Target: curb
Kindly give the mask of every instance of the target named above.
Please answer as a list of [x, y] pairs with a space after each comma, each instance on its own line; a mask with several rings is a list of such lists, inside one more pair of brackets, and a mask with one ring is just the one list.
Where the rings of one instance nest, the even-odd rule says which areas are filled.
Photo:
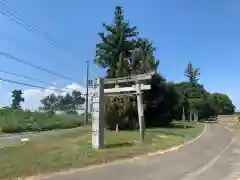
[[163, 150], [155, 151], [157, 152], [148, 153], [144, 155], [137, 156], [132, 158], [128, 158], [120, 160], [116, 160], [112, 162], [109, 162], [96, 165], [91, 165], [87, 167], [72, 169], [60, 172], [56, 172], [48, 175], [46, 174], [39, 175], [28, 177], [29, 178], [24, 178], [24, 180], [34, 180], [47, 179], [55, 176], [68, 175], [77, 172], [86, 171], [94, 169], [96, 169], [104, 167], [111, 166], [133, 161], [142, 159], [153, 156], [164, 154], [170, 152], [176, 151], [184, 147], [193, 143], [202, 137], [205, 133], [208, 127], [208, 124], [204, 124], [204, 128], [200, 134], [195, 138], [189, 141], [187, 141], [179, 145], [173, 146], [169, 148]]

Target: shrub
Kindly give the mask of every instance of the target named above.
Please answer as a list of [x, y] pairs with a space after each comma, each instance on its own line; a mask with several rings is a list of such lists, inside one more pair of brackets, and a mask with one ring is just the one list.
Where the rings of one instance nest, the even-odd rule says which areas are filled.
[[7, 111], [6, 113], [1, 113], [0, 118], [0, 125], [3, 133], [16, 133], [30, 131], [43, 131], [57, 129], [63, 129], [74, 128], [82, 125], [83, 123], [83, 118], [84, 117], [75, 115], [75, 117], [71, 116], [57, 115], [50, 115], [43, 113], [26, 111], [22, 110], [16, 110], [11, 112]]

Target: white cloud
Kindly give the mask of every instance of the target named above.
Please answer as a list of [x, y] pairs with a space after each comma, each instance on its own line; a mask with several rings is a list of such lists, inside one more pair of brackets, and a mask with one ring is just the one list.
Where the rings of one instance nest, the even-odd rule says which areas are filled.
[[[75, 83], [73, 84], [68, 85], [60, 90], [65, 91], [67, 92], [65, 92], [59, 93], [55, 91], [54, 92], [54, 87], [50, 87], [49, 89], [51, 90], [47, 90], [31, 89], [27, 89], [23, 90], [23, 96], [25, 100], [23, 104], [22, 105], [23, 108], [34, 110], [38, 109], [41, 104], [40, 100], [48, 95], [52, 93], [64, 95], [65, 94], [68, 92], [70, 92], [73, 90], [77, 90], [83, 93], [84, 95], [86, 92], [86, 88], [83, 86]], [[89, 93], [93, 92], [92, 91], [91, 87], [90, 89], [89, 87]]]
[[31, 89], [27, 89], [23, 90], [23, 96], [25, 101], [24, 101], [22, 105], [23, 107], [24, 108], [33, 110], [38, 109], [39, 106], [41, 105], [40, 100], [44, 97], [45, 97], [50, 94], [54, 92], [53, 90], [47, 90]]
[[[77, 90], [83, 93], [84, 95], [86, 92], [86, 87], [83, 86], [75, 83], [74, 83], [70, 85], [69, 85], [62, 89], [65, 91], [70, 92], [73, 90]], [[92, 88], [89, 88], [89, 92], [93, 91], [92, 90]]]

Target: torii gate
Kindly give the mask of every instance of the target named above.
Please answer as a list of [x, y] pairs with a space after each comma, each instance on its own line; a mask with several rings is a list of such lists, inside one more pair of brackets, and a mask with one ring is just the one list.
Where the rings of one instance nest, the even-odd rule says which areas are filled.
[[[138, 95], [137, 96], [137, 100], [138, 114], [141, 140], [145, 139], [144, 138], [144, 128], [145, 130], [142, 98], [142, 90], [147, 90], [151, 89], [151, 85], [147, 85], [143, 84], [143, 82], [152, 78], [152, 77], [155, 73], [155, 71], [153, 71], [153, 72], [126, 77], [116, 78], [104, 79], [100, 77], [98, 77], [94, 80], [93, 85], [93, 102], [92, 109], [92, 147], [98, 149], [104, 147], [104, 129], [105, 125], [104, 114], [104, 96], [119, 95], [124, 95], [123, 93], [127, 93], [125, 95], [134, 94]], [[131, 87], [119, 87], [119, 84], [126, 83], [128, 82], [133, 82], [136, 84]], [[104, 88], [104, 84], [115, 84], [115, 88], [105, 89]]]

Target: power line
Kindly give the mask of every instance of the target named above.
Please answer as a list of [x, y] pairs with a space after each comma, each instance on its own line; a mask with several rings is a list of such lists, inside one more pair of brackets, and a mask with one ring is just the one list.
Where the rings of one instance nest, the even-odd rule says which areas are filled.
[[13, 42], [19, 45], [19, 46], [24, 48], [26, 46], [22, 45], [22, 43], [16, 40], [14, 40], [14, 38], [7, 34], [3, 32], [0, 32], [0, 36], [5, 39], [9, 41], [9, 42]]
[[53, 86], [57, 86], [55, 84], [51, 83], [41, 80], [33, 78], [19, 74], [8, 71], [7, 71], [0, 69], [0, 72], [7, 74], [13, 75], [19, 77], [23, 77], [21, 78], [27, 79], [33, 81], [40, 82], [38, 83], [43, 83], [47, 85]]
[[[30, 48], [25, 45], [23, 45], [25, 44], [12, 36], [4, 32], [0, 32], [0, 37], [6, 40], [10, 43], [14, 43], [15, 44], [19, 46], [17, 47], [21, 47], [21, 48], [33, 51], [37, 50], [34, 48]], [[37, 54], [42, 54], [40, 55], [45, 54], [43, 55], [54, 60], [56, 57], [53, 56], [48, 53], [44, 52], [41, 52]]]
[[[4, 78], [0, 78], [0, 81], [2, 81], [15, 84], [22, 85], [30, 87], [32, 87], [44, 90], [48, 90], [58, 92], [65, 93], [69, 93], [69, 92], [57, 89], [46, 88], [46, 87], [35, 85], [22, 82], [12, 80]], [[82, 97], [82, 94], [81, 96], [77, 96], [76, 98]]]
[[67, 45], [61, 42], [56, 40], [47, 32], [42, 29], [41, 29], [31, 22], [22, 17], [18, 12], [14, 11], [10, 11], [6, 4], [2, 1], [0, 1], [0, 5], [2, 9], [1, 8], [0, 13], [6, 16], [13, 21], [17, 23], [27, 30], [33, 32], [37, 32], [39, 33], [48, 40], [49, 43], [59, 48], [61, 48], [65, 51], [70, 53], [76, 57], [78, 58], [80, 57], [80, 53], [79, 53], [74, 49], [71, 48]]
[[37, 65], [34, 65], [34, 64], [24, 60], [16, 57], [4, 52], [0, 52], [0, 55], [4, 56], [10, 59], [18, 62], [29, 66], [39, 70], [44, 71], [55, 76], [60, 77], [67, 80], [74, 81], [74, 82], [77, 81], [73, 79], [62, 75], [47, 69]]
[[69, 92], [57, 89], [46, 88], [46, 87], [35, 85], [22, 82], [12, 80], [3, 78], [0, 78], [0, 81], [9, 82], [10, 83], [22, 85], [30, 87], [38, 88], [39, 89], [48, 90], [60, 92], [65, 93], [69, 93]]
[[[33, 23], [28, 20], [24, 17], [19, 14], [18, 12], [9, 10], [9, 8], [5, 3], [3, 0], [2, 1], [0, 0], [0, 4], [1, 10], [0, 8], [0, 13], [6, 16], [11, 20], [17, 23], [21, 26], [27, 30], [31, 32], [37, 32], [44, 36], [43, 37], [47, 39], [49, 43], [57, 47], [59, 47], [63, 49], [65, 51], [72, 54], [73, 55], [78, 58], [80, 57], [80, 53], [79, 53], [74, 49], [71, 48], [67, 45], [61, 42], [56, 40], [47, 32], [42, 29], [41, 29]], [[5, 56], [14, 60], [25, 64], [44, 71], [56, 76], [58, 76], [65, 79], [73, 81], [77, 81], [72, 79], [56, 73], [46, 69], [23, 60], [10, 55], [12, 57], [9, 57], [9, 54], [4, 54], [0, 53], [0, 54], [5, 55]], [[13, 41], [13, 38], [9, 37], [8, 37], [5, 39], [12, 41]], [[17, 43], [18, 44], [22, 47], [24, 47], [18, 40]], [[4, 34], [5, 36], [6, 38], [6, 34]]]
[[[50, 83], [46, 81], [41, 80], [33, 78], [19, 74], [8, 71], [7, 71], [0, 69], [0, 72], [7, 74], [8, 74], [19, 77], [33, 81], [46, 84], [47, 85], [53, 86], [56, 87], [56, 84]], [[66, 87], [64, 88], [67, 89], [74, 91], [75, 89], [70, 88]]]

